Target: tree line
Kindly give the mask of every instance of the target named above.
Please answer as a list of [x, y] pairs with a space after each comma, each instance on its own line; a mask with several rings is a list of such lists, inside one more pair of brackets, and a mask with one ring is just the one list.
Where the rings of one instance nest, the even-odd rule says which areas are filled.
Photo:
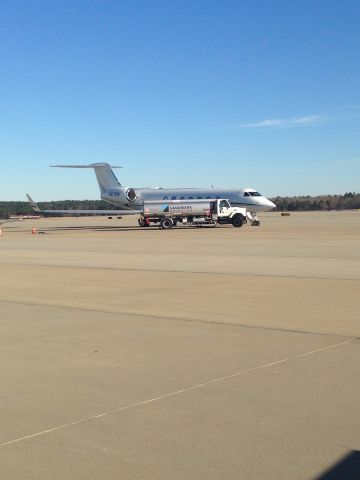
[[[294, 211], [337, 210], [360, 209], [360, 193], [349, 192], [342, 195], [302, 196], [284, 197], [278, 196], [271, 199], [276, 205], [275, 211]], [[69, 214], [73, 210], [119, 210], [119, 208], [104, 201], [98, 200], [65, 200], [63, 201], [37, 202], [40, 210], [69, 210]], [[22, 201], [3, 202], [0, 202], [0, 218], [6, 219], [13, 215], [30, 215], [34, 213], [33, 209], [28, 202]]]
[[271, 199], [276, 205], [276, 211], [318, 211], [341, 210], [360, 209], [360, 193], [349, 192], [342, 195], [332, 195], [310, 196], [276, 197]]

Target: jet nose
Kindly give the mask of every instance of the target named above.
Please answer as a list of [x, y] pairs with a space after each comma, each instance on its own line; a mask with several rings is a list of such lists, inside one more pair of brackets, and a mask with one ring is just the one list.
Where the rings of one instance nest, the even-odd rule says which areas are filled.
[[273, 202], [266, 198], [265, 200], [264, 198], [264, 203], [265, 209], [263, 210], [267, 211], [271, 210], [277, 206], [273, 203]]

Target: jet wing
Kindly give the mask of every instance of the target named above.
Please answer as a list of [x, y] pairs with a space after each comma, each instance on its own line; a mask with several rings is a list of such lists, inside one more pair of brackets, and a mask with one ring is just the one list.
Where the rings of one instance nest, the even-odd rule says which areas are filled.
[[120, 210], [122, 211], [114, 210], [77, 210], [73, 209], [61, 210], [49, 209], [51, 210], [40, 210], [40, 213], [47, 214], [60, 214], [89, 215], [99, 216], [104, 215], [110, 215], [117, 216], [132, 215], [139, 214], [139, 210]]
[[103, 210], [97, 209], [99, 210], [72, 209], [54, 210], [56, 209], [45, 210], [41, 210], [37, 204], [34, 201], [28, 193], [26, 195], [31, 206], [36, 213], [48, 214], [62, 214], [85, 215], [110, 215], [117, 216], [132, 215], [139, 214], [139, 210]]

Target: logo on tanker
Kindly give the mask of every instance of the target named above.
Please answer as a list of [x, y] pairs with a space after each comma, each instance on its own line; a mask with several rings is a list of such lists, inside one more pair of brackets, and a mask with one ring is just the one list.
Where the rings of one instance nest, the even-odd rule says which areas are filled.
[[166, 204], [162, 206], [162, 212], [166, 213], [173, 212], [177, 213], [182, 212], [188, 213], [188, 212], [192, 211], [192, 206], [190, 205], [172, 205]]

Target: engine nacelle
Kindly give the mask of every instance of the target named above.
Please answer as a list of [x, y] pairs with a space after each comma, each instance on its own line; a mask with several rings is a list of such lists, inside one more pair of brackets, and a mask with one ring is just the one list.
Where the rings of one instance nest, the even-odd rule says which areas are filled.
[[126, 205], [130, 205], [136, 201], [137, 197], [135, 189], [121, 186], [120, 188], [114, 189], [106, 190], [108, 191], [102, 193], [101, 198], [112, 203], [116, 205], [122, 204]]
[[127, 188], [125, 193], [126, 197], [129, 202], [134, 202], [136, 199], [137, 198], [135, 190], [132, 188]]

